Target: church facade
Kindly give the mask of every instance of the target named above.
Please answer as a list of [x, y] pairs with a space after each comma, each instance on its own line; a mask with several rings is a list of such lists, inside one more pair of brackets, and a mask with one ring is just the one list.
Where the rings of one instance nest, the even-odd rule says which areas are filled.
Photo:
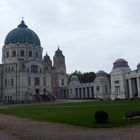
[[2, 49], [2, 63], [0, 66], [0, 97], [1, 101], [14, 101], [43, 100], [48, 100], [53, 99], [57, 96], [58, 98], [62, 98], [68, 95], [66, 91], [67, 87], [67, 78], [65, 62], [65, 57], [62, 52], [59, 48], [57, 49], [53, 58], [53, 66], [51, 60], [47, 52], [43, 59], [42, 57], [42, 53], [43, 49], [41, 46], [40, 40], [38, 36], [35, 32], [28, 28], [28, 27], [23, 20], [22, 20], [18, 27], [14, 29], [8, 33], [5, 39], [4, 45]]
[[113, 67], [109, 77], [105, 71], [101, 70], [96, 73], [96, 78], [90, 83], [81, 83], [76, 75], [69, 76], [66, 71], [65, 57], [62, 52], [59, 48], [56, 50], [52, 61], [47, 53], [43, 58], [42, 54], [43, 48], [42, 48], [40, 40], [37, 34], [33, 30], [29, 29], [23, 20], [22, 20], [18, 27], [10, 31], [6, 36], [2, 50], [2, 64], [0, 64], [0, 99], [2, 102], [23, 101], [41, 101], [54, 100], [55, 98], [66, 99], [100, 99], [104, 100], [111, 99], [113, 100], [118, 99], [135, 99], [140, 98], [140, 64], [137, 65], [137, 69], [133, 71], [130, 69], [127, 61], [123, 59], [118, 59], [113, 63]]

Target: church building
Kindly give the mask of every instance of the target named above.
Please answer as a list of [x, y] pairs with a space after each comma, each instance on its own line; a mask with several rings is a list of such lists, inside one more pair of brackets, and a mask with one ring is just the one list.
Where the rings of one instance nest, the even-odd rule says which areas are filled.
[[18, 27], [10, 31], [6, 36], [2, 50], [2, 64], [0, 64], [0, 99], [2, 102], [37, 101], [52, 101], [56, 98], [63, 99], [98, 99], [105, 100], [112, 99], [110, 100], [121, 99], [135, 99], [140, 98], [140, 64], [137, 65], [137, 69], [133, 71], [130, 69], [127, 61], [123, 59], [117, 59], [113, 64], [112, 73], [108, 74], [102, 70], [97, 71], [95, 81], [93, 78], [93, 82], [87, 83], [81, 83], [76, 75], [69, 76], [66, 71], [65, 57], [59, 47], [55, 52], [52, 62], [49, 55], [46, 53], [44, 57], [42, 56], [43, 48], [41, 44], [40, 40], [38, 36], [33, 30], [29, 29], [23, 20], [22, 20]]
[[32, 30], [28, 28], [28, 27], [23, 20], [22, 20], [18, 27], [10, 31], [6, 36], [2, 50], [2, 63], [0, 66], [0, 97], [1, 101], [17, 101], [48, 100], [52, 100], [56, 97], [61, 98], [67, 96], [67, 78], [65, 61], [65, 57], [62, 52], [59, 48], [57, 49], [53, 58], [53, 64], [48, 54], [46, 54], [43, 58], [42, 54], [43, 48], [42, 48], [40, 40], [37, 34]]

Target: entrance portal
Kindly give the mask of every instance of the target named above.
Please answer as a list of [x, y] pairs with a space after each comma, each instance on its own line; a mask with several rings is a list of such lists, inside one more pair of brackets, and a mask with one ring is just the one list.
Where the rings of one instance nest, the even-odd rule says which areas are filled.
[[36, 94], [39, 94], [39, 89], [36, 89]]

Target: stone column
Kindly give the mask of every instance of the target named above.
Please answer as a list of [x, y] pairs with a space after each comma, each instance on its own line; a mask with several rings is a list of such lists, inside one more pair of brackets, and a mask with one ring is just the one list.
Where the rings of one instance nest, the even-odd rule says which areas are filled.
[[91, 90], [91, 86], [89, 84], [89, 98], [92, 98]]
[[81, 87], [79, 87], [79, 99], [81, 99], [82, 98]]
[[83, 93], [83, 85], [81, 85], [81, 98], [83, 99], [84, 98]]
[[77, 94], [78, 100], [80, 98], [79, 91], [79, 85], [77, 88]]
[[85, 98], [87, 99], [88, 98], [87, 91], [87, 86], [85, 86]]
[[128, 79], [129, 87], [129, 98], [133, 98], [132, 92], [132, 88], [131, 79], [132, 78]]
[[135, 78], [137, 79], [137, 86], [138, 94], [138, 98], [140, 98], [140, 81], [139, 77]]

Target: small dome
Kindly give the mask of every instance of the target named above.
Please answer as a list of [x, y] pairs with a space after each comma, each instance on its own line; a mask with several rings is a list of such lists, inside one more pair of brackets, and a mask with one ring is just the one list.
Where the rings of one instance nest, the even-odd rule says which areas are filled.
[[137, 70], [140, 70], [140, 62], [137, 66]]
[[129, 67], [128, 64], [129, 63], [125, 60], [120, 58], [121, 59], [117, 59], [113, 64], [113, 69], [121, 67]]
[[78, 76], [74, 75], [73, 74], [70, 78], [71, 83], [73, 81], [79, 81], [79, 80]]
[[102, 70], [98, 71], [96, 74], [96, 78], [99, 77], [106, 77], [107, 75], [107, 73]]
[[20, 24], [19, 23], [18, 27], [9, 32], [6, 37], [5, 40], [4, 44], [7, 45], [11, 43], [27, 43], [39, 46], [41, 45], [40, 42], [40, 40], [38, 36], [35, 32], [28, 28], [28, 27], [23, 20], [22, 20]]
[[61, 50], [59, 49], [59, 45], [58, 48], [55, 52], [55, 55], [60, 56], [64, 55], [63, 54]]
[[46, 55], [44, 57], [44, 61], [46, 61], [50, 60], [50, 57], [47, 53], [46, 51]]

